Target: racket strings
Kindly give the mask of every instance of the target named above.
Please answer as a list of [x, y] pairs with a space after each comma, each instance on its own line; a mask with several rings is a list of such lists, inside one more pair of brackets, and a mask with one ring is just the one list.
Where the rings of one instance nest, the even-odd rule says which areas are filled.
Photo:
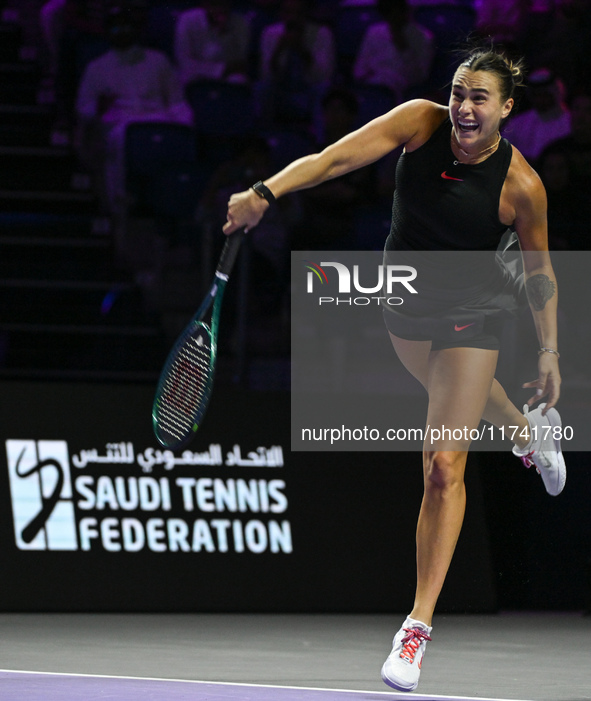
[[190, 335], [181, 343], [178, 351], [171, 363], [163, 381], [160, 401], [158, 405], [158, 423], [160, 434], [172, 436], [177, 441], [187, 437], [197, 420], [200, 406], [205, 405], [204, 400], [208, 396], [211, 385], [211, 346], [209, 337], [200, 330], [199, 335]]

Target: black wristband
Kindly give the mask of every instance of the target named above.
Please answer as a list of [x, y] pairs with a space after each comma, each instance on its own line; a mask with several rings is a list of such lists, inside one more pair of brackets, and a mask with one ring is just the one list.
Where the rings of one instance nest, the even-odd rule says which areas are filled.
[[251, 189], [255, 191], [258, 196], [266, 200], [270, 204], [276, 203], [276, 199], [271, 191], [264, 185], [262, 181], [259, 181], [253, 185]]

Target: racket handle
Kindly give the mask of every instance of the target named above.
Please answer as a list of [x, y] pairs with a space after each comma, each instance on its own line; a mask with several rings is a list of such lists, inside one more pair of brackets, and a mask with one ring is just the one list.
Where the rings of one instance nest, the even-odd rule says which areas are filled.
[[239, 248], [246, 233], [242, 230], [228, 235], [217, 266], [216, 273], [226, 276], [229, 276], [235, 262]]

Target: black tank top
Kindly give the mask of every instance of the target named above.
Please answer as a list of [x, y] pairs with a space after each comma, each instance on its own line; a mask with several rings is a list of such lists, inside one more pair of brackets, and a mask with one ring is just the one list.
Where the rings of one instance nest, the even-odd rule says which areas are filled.
[[511, 162], [512, 148], [507, 139], [502, 139], [497, 150], [483, 162], [475, 165], [466, 165], [458, 162], [451, 149], [451, 121], [447, 117], [429, 139], [415, 151], [403, 153], [399, 159], [396, 172], [396, 186], [393, 202], [391, 231], [386, 243], [386, 250], [460, 250], [477, 251], [496, 250], [502, 236], [508, 227], [500, 222], [498, 214], [501, 190]]
[[386, 242], [384, 262], [411, 265], [420, 272], [412, 284], [419, 294], [406, 296], [404, 305], [390, 310], [396, 314], [409, 315], [437, 314], [450, 309], [477, 309], [486, 314], [512, 311], [522, 303], [522, 282], [519, 269], [511, 270], [498, 247], [512, 230], [499, 220], [498, 211], [501, 192], [512, 157], [512, 146], [503, 138], [497, 150], [483, 162], [475, 165], [459, 164], [450, 148], [451, 122], [447, 117], [425, 144], [414, 151], [401, 154], [397, 167], [391, 230]]

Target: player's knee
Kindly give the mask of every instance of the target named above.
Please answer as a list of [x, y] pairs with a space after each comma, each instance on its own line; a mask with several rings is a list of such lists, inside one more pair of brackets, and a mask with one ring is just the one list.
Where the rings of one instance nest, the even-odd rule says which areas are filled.
[[446, 492], [461, 488], [463, 483], [466, 454], [462, 451], [434, 451], [426, 453], [424, 457], [425, 465], [425, 489], [431, 491]]

